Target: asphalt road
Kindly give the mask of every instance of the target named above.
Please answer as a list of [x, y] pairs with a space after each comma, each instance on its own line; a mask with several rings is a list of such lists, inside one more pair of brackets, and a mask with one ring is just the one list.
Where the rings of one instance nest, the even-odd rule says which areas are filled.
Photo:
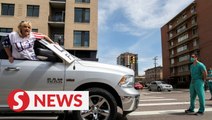
[[[210, 94], [207, 90], [206, 93], [206, 111], [204, 115], [203, 116], [189, 115], [184, 113], [185, 110], [188, 109], [189, 105], [189, 93], [188, 89], [180, 89], [169, 92], [150, 92], [146, 90], [141, 90], [140, 92], [141, 94], [139, 106], [137, 110], [127, 116], [127, 120], [201, 120], [211, 120], [212, 118], [212, 101], [207, 100], [210, 98]], [[195, 111], [197, 112], [198, 108], [199, 108], [198, 99], [197, 99], [196, 103], [196, 107]]]

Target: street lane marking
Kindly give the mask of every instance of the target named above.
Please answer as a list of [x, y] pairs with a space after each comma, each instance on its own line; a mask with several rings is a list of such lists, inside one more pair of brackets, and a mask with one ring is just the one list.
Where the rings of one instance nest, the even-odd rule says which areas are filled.
[[[147, 111], [133, 112], [129, 114], [129, 116], [133, 116], [144, 115], [154, 115], [167, 114], [180, 113], [184, 113], [185, 109], [178, 109], [174, 110], [166, 110], [152, 111]], [[212, 110], [212, 108], [207, 108], [206, 107], [205, 112], [211, 112]], [[195, 109], [196, 112], [198, 109]]]
[[158, 106], [171, 105], [181, 105], [190, 104], [190, 102], [174, 102], [170, 103], [152, 103], [142, 104], [137, 105], [139, 106]]
[[142, 100], [138, 100], [141, 101], [145, 102], [150, 101], [176, 101], [178, 99], [140, 99]]
[[160, 97], [148, 96], [142, 96], [139, 98], [144, 99], [160, 99], [165, 97]]

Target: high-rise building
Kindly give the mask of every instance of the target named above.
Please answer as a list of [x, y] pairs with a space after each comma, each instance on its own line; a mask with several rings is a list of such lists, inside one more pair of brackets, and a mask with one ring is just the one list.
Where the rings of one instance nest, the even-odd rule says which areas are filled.
[[97, 28], [98, 22], [97, 24], [98, 8], [98, 0], [0, 0], [0, 32], [9, 32], [17, 30], [17, 26], [20, 21], [32, 21], [32, 31], [42, 33], [48, 35], [53, 40], [57, 42], [70, 52], [80, 58], [85, 59], [93, 60], [97, 60], [96, 56], [97, 52]]
[[178, 87], [188, 87], [190, 80], [190, 73], [189, 69], [191, 64], [190, 57], [192, 53], [197, 53], [200, 61], [204, 63], [208, 67], [212, 67], [212, 58], [211, 54], [212, 48], [212, 23], [211, 25], [212, 17], [211, 13], [212, 9], [212, 1], [210, 0], [205, 1], [201, 0], [196, 0], [193, 2], [178, 14], [166, 24], [161, 28], [162, 44], [163, 66], [163, 77], [169, 80]]
[[133, 69], [135, 73], [135, 76], [138, 76], [138, 55], [136, 54], [125, 52], [127, 53], [124, 53], [117, 57], [117, 63], [118, 65], [122, 65], [127, 67]]

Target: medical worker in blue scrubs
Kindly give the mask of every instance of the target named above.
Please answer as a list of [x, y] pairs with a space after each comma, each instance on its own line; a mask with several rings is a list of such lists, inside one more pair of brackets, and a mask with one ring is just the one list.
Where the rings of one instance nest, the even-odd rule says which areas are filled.
[[212, 100], [212, 69], [210, 66], [210, 69], [208, 71], [208, 86], [211, 96], [211, 98], [208, 100]]
[[[190, 88], [190, 105], [189, 109], [185, 110], [185, 113], [189, 114], [202, 115], [204, 114], [205, 108], [205, 96], [204, 85], [204, 81], [205, 81], [207, 76], [207, 72], [206, 68], [204, 64], [198, 61], [198, 59], [197, 54], [192, 54], [190, 59], [192, 63], [191, 67], [190, 65], [191, 80], [189, 90]], [[196, 96], [198, 96], [199, 100], [199, 108], [198, 112], [194, 113], [195, 105]]]

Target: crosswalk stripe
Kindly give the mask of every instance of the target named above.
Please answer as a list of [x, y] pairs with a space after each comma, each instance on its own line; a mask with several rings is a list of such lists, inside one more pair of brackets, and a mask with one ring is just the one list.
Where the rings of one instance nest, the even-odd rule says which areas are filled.
[[138, 101], [144, 102], [153, 101], [174, 101], [178, 99], [142, 99]]
[[161, 99], [165, 97], [160, 97], [148, 96], [142, 96], [139, 98], [144, 99]]
[[190, 102], [173, 102], [169, 103], [152, 103], [142, 104], [137, 105], [139, 106], [158, 106], [171, 105], [179, 105], [190, 104]]
[[[184, 113], [185, 109], [177, 109], [175, 110], [166, 110], [152, 111], [147, 111], [133, 112], [128, 115], [132, 116], [145, 115], [151, 115], [164, 114], [179, 113]], [[207, 108], [206, 107], [205, 112], [209, 112], [212, 111], [212, 108]], [[196, 112], [198, 109], [195, 109]]]

